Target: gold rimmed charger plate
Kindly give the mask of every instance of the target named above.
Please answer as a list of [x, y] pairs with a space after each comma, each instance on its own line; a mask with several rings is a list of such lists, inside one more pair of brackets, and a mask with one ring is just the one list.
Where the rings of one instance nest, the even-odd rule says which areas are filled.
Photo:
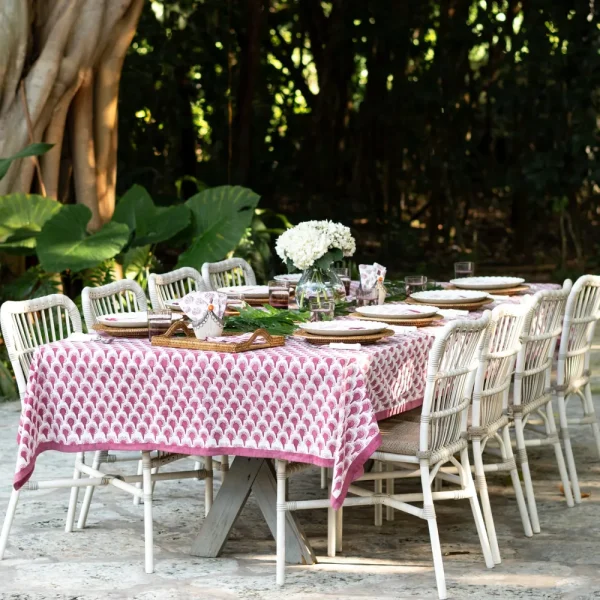
[[[428, 299], [426, 304], [442, 309], [462, 310], [475, 311], [479, 310], [486, 305], [495, 301], [491, 298], [486, 298], [477, 302], [463, 303], [437, 303], [433, 300]], [[425, 304], [423, 303], [408, 297], [405, 302], [412, 304]]]
[[106, 334], [112, 337], [135, 338], [148, 338], [149, 332], [148, 327], [134, 328], [127, 328], [111, 327], [101, 324], [97, 324], [92, 327], [93, 330], [102, 334]]
[[[523, 285], [515, 286], [510, 288], [488, 289], [474, 290], [496, 295], [504, 295], [508, 296], [517, 295], [531, 290], [529, 284], [521, 284]], [[457, 288], [454, 286], [450, 286], [447, 289], [457, 290], [462, 288]]]
[[293, 337], [301, 338], [312, 344], [319, 345], [327, 345], [330, 343], [349, 343], [372, 344], [376, 343], [381, 340], [394, 335], [394, 331], [386, 328], [385, 330], [375, 333], [364, 335], [340, 336], [318, 335], [298, 330], [294, 332]]
[[399, 319], [386, 317], [384, 318], [367, 316], [357, 312], [351, 314], [348, 316], [355, 318], [368, 321], [372, 321], [383, 322], [391, 325], [404, 326], [410, 326], [423, 327], [431, 325], [444, 319], [442, 315], [434, 315], [430, 317], [422, 318], [417, 318]]

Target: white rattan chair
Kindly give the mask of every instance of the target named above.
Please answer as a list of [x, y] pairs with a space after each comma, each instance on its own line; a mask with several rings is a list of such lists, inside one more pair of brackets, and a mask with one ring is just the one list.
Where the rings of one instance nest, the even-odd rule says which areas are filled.
[[[519, 305], [502, 304], [493, 310], [489, 326], [483, 339], [473, 391], [473, 399], [470, 425], [468, 431], [473, 451], [475, 479], [480, 498], [494, 562], [498, 564], [501, 560], [487, 487], [485, 472], [509, 472], [511, 477], [525, 535], [531, 537], [533, 533], [512, 448], [510, 433], [509, 404], [509, 393], [516, 357], [521, 348], [520, 338], [530, 307], [529, 301]], [[489, 462], [490, 453], [484, 452], [489, 442], [496, 442], [500, 448], [500, 461]], [[445, 474], [441, 474], [442, 481]]]
[[[42, 481], [29, 480], [21, 489], [32, 490], [44, 490], [54, 488], [72, 488], [67, 518], [66, 532], [73, 530], [78, 491], [81, 486], [93, 491], [96, 486], [111, 485], [144, 501], [145, 557], [145, 569], [148, 574], [154, 571], [153, 546], [152, 489], [154, 480], [192, 479], [206, 479], [205, 499], [206, 511], [210, 510], [213, 498], [212, 477], [212, 460], [208, 457], [205, 469], [163, 473], [157, 473], [159, 467], [189, 456], [185, 455], [164, 453], [157, 457], [152, 457], [150, 451], [142, 451], [142, 473], [131, 476], [116, 476], [102, 472], [98, 469], [100, 462], [115, 462], [106, 460], [96, 462], [97, 452], [94, 462], [98, 467], [85, 465], [83, 453], [77, 453], [73, 478]], [[26, 390], [26, 373], [30, 366], [32, 355], [39, 345], [67, 338], [71, 332], [82, 332], [81, 318], [75, 304], [65, 296], [58, 294], [23, 302], [5, 302], [0, 309], [0, 321], [4, 338], [22, 398]], [[10, 531], [21, 491], [13, 490], [0, 536], [0, 561], [4, 556]], [[81, 479], [82, 474], [89, 478]], [[142, 483], [142, 489], [136, 486]]]
[[[491, 317], [487, 311], [479, 320], [458, 320], [448, 324], [436, 338], [429, 359], [425, 395], [422, 411], [415, 411], [379, 422], [383, 440], [381, 447], [371, 456], [374, 460], [394, 464], [394, 470], [364, 474], [349, 486], [348, 493], [358, 497], [347, 497], [342, 506], [385, 505], [427, 520], [431, 542], [435, 573], [439, 597], [447, 598], [443, 561], [433, 501], [469, 498], [486, 565], [490, 568], [494, 566], [482, 514], [479, 505], [468, 456], [467, 423], [468, 413], [482, 339]], [[286, 501], [286, 478], [297, 469], [295, 464], [288, 467], [286, 461], [277, 461], [277, 582], [280, 586], [285, 580], [285, 531], [286, 511], [329, 507], [329, 500]], [[355, 482], [408, 478], [420, 478], [422, 492], [409, 494], [380, 493], [358, 486]], [[431, 486], [441, 467], [448, 463], [454, 464], [458, 475], [446, 474], [445, 479], [457, 485], [458, 489], [439, 491], [432, 491]], [[329, 509], [328, 546], [336, 546], [338, 517]], [[423, 502], [423, 507], [413, 504]]]
[[89, 331], [97, 322], [97, 317], [108, 314], [134, 312], [147, 310], [147, 299], [140, 285], [132, 280], [125, 279], [97, 287], [85, 287], [82, 291], [82, 308], [86, 325]]
[[208, 290], [214, 291], [221, 287], [225, 287], [243, 285], [256, 285], [256, 278], [253, 269], [246, 261], [240, 258], [233, 258], [214, 263], [204, 263], [202, 267], [202, 276], [205, 284]]
[[556, 426], [552, 402], [551, 376], [556, 343], [561, 331], [567, 298], [572, 287], [572, 281], [566, 280], [561, 290], [543, 290], [536, 293], [532, 299], [531, 309], [526, 318], [521, 338], [522, 346], [517, 358], [515, 370], [513, 401], [511, 408], [516, 441], [516, 456], [522, 473], [531, 525], [534, 533], [540, 533], [540, 528], [531, 475], [528, 462], [527, 447], [553, 446], [559, 472], [568, 506], [573, 507], [574, 503], [564, 458]]
[[182, 298], [189, 293], [193, 291], [208, 291], [201, 274], [197, 270], [190, 267], [185, 267], [163, 274], [151, 274], [148, 279], [148, 290], [152, 307], [157, 310], [167, 308], [164, 302]]
[[[563, 441], [567, 464], [575, 504], [581, 502], [581, 496], [569, 431], [571, 425], [589, 424], [592, 428], [598, 452], [600, 456], [600, 431], [592, 399], [590, 384], [590, 353], [596, 322], [600, 316], [599, 312], [600, 302], [600, 276], [585, 275], [579, 278], [572, 287], [567, 301], [559, 349], [556, 387], [558, 404], [561, 437]], [[575, 418], [567, 418], [567, 404], [572, 396], [576, 396], [582, 401], [583, 417]]]
[[[81, 317], [75, 304], [67, 297], [61, 294], [55, 294], [27, 301], [6, 301], [0, 309], [0, 323], [4, 340], [17, 384], [21, 400], [23, 400], [27, 385], [27, 378], [33, 353], [40, 345], [64, 339], [74, 332], [82, 332]], [[0, 538], [0, 560], [3, 555], [18, 502], [20, 492], [13, 489]], [[65, 528], [65, 532], [71, 532], [73, 528], [79, 487], [72, 487]], [[78, 478], [80, 474], [76, 466], [74, 478]], [[32, 488], [26, 485], [25, 489]]]

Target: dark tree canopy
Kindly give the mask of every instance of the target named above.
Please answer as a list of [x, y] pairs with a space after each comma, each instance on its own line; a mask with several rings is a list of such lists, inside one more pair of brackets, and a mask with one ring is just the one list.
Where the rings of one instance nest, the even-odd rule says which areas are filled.
[[332, 218], [352, 225], [359, 238], [360, 260], [376, 256], [397, 268], [418, 268], [419, 263], [438, 264], [440, 269], [459, 256], [470, 255], [483, 264], [513, 263], [579, 269], [592, 267], [598, 248], [600, 218], [598, 144], [600, 61], [600, 27], [587, 2], [535, 0], [450, 0], [430, 1], [366, 0], [164, 0], [147, 3], [124, 69], [120, 100], [119, 184], [123, 191], [135, 182], [145, 184], [165, 205], [178, 195], [186, 198], [200, 185], [241, 184], [256, 190], [263, 198], [260, 205], [286, 212], [294, 222], [308, 218]]

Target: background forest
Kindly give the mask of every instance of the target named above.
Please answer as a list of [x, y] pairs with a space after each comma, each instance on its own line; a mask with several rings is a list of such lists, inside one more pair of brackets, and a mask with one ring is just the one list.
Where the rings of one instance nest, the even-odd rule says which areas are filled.
[[146, 3], [124, 66], [119, 103], [118, 191], [122, 193], [135, 183], [145, 185], [157, 203], [167, 205], [204, 187], [228, 183], [247, 186], [262, 196], [261, 207], [285, 213], [293, 223], [308, 218], [332, 218], [350, 224], [358, 237], [359, 260], [376, 258], [397, 272], [422, 268], [446, 274], [456, 257], [470, 255], [488, 272], [516, 263], [538, 279], [596, 267], [600, 234], [598, 135], [600, 64], [600, 30], [593, 5], [581, 0], [433, 1], [363, 0], [157, 0]]

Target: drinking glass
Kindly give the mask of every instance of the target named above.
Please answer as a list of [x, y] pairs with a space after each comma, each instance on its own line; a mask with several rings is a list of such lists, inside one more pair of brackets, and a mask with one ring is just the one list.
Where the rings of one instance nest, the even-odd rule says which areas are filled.
[[346, 296], [350, 295], [351, 280], [348, 268], [334, 268], [333, 271], [338, 277], [344, 285]]
[[152, 336], [162, 335], [168, 330], [172, 323], [172, 311], [169, 309], [163, 309], [159, 310], [147, 310], [148, 324], [148, 331], [149, 339], [151, 342]]
[[272, 307], [280, 309], [289, 309], [290, 287], [288, 283], [273, 280], [268, 282], [269, 292], [269, 303]]
[[334, 302], [314, 300], [310, 300], [309, 304], [310, 312], [310, 322], [330, 321], [333, 320], [335, 306]]
[[474, 262], [458, 262], [454, 264], [455, 278], [472, 277], [474, 274], [475, 266]]
[[356, 292], [356, 307], [378, 304], [378, 292], [377, 288], [366, 289], [359, 286]]
[[408, 297], [413, 293], [426, 290], [427, 278], [428, 277], [420, 275], [418, 276], [409, 276], [405, 277], [404, 281], [405, 285], [406, 295]]

